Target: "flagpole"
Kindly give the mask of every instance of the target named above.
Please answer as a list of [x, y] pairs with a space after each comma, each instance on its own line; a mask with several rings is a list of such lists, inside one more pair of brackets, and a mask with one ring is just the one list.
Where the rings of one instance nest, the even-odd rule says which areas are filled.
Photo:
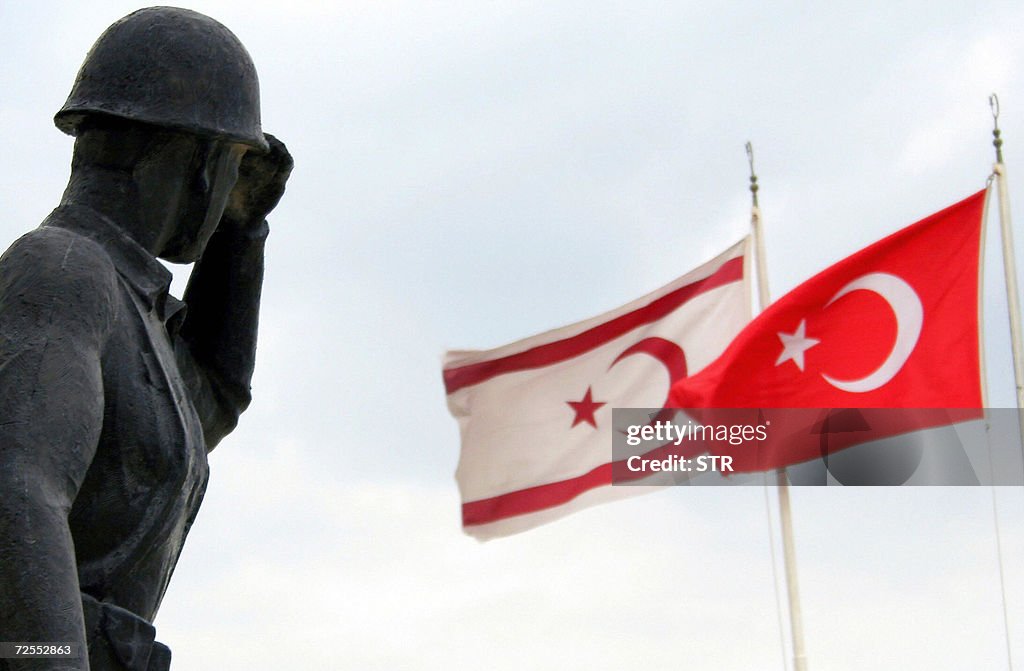
[[757, 193], [759, 189], [756, 174], [754, 170], [753, 152], [752, 143], [746, 142], [746, 148], [750, 170], [750, 189], [752, 196], [751, 225], [755, 248], [756, 269], [758, 282], [759, 296], [759, 310], [764, 310], [770, 302], [765, 257], [765, 252], [762, 222]]
[[996, 150], [996, 162], [993, 167], [993, 172], [997, 178], [1004, 272], [1011, 333], [1011, 340], [1017, 399], [1018, 416], [1022, 440], [1024, 440], [1024, 414], [1020, 413], [1024, 405], [1024, 353], [1022, 347], [1021, 320], [1013, 241], [1008, 192], [1006, 181], [1006, 168], [1003, 161], [1001, 132], [998, 126], [999, 108], [998, 97], [993, 92], [989, 99], [994, 122], [993, 137], [993, 144]]
[[[777, 486], [784, 559], [787, 587], [793, 650], [794, 671], [807, 671], [807, 664], [804, 641], [797, 574], [795, 550], [788, 481], [784, 467], [777, 472]], [[770, 302], [765, 257], [765, 251], [762, 220], [757, 195], [758, 187], [754, 164], [752, 143], [746, 142], [746, 150], [750, 167], [750, 189], [752, 196], [751, 225], [755, 248], [756, 270], [758, 279], [759, 309], [763, 311]]]
[[[1006, 170], [1002, 154], [1002, 140], [998, 122], [1000, 109], [997, 95], [993, 92], [988, 99], [993, 117], [993, 144], [996, 150], [996, 162], [993, 167], [993, 174], [997, 179], [1004, 272], [1011, 334], [1011, 341], [1017, 397], [1018, 420], [1021, 440], [1024, 441], [1024, 414], [1021, 409], [1024, 405], [1024, 357], [1022, 357], [1021, 320], [1018, 298], [1018, 291], [1008, 192], [1006, 181]], [[1009, 669], [1013, 670], [1013, 663], [1010, 639], [1001, 538], [999, 525], [996, 490], [993, 485], [992, 492], [993, 512], [1006, 641]]]

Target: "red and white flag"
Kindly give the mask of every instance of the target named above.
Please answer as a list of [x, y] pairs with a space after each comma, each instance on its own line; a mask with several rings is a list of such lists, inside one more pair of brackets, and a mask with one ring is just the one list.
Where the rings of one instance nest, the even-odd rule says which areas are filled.
[[[955, 410], [953, 420], [977, 418], [983, 405], [979, 338], [982, 222], [986, 194], [983, 190], [836, 263], [775, 302], [745, 327], [720, 358], [696, 374], [673, 383], [669, 405], [678, 408], [883, 408]], [[747, 444], [732, 451], [736, 470], [769, 470], [820, 456], [819, 425], [798, 440], [791, 436], [751, 449]], [[929, 426], [950, 413], [937, 412], [874, 413], [886, 420], [858, 440]], [[850, 445], [853, 435], [847, 441], [833, 441], [832, 449]]]
[[451, 351], [445, 357], [443, 373], [450, 413], [459, 421], [462, 449], [456, 476], [461, 494], [464, 531], [482, 540], [529, 529], [594, 503], [646, 491], [641, 488], [611, 488], [612, 407], [665, 407], [671, 384], [699, 370], [717, 358], [750, 318], [750, 291], [747, 268], [748, 244], [746, 238], [713, 260], [660, 289], [609, 313], [488, 351]]

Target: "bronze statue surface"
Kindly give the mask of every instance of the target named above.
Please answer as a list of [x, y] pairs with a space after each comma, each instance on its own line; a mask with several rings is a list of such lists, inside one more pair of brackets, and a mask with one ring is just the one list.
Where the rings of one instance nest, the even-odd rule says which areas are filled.
[[[15, 242], [0, 260], [0, 641], [75, 643], [83, 653], [76, 658], [0, 659], [0, 669], [99, 669], [161, 670], [169, 667], [170, 651], [156, 641], [152, 622], [204, 493], [208, 473], [207, 454], [234, 426], [250, 400], [267, 223], [265, 219], [283, 193], [293, 163], [283, 143], [261, 131], [257, 77], [251, 59], [235, 36], [217, 21], [188, 10], [160, 7], [137, 11], [112, 25], [90, 50], [56, 125], [76, 137], [71, 176], [61, 203], [40, 226]], [[195, 264], [183, 302], [168, 294], [171, 276], [157, 259]]]

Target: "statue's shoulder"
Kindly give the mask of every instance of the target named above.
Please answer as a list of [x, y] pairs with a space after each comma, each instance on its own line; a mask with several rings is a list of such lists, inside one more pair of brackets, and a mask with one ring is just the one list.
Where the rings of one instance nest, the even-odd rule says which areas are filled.
[[102, 246], [81, 231], [89, 223], [82, 221], [71, 208], [59, 207], [44, 220], [40, 226], [23, 235], [10, 246], [0, 259], [0, 266], [11, 269], [30, 271], [34, 273], [60, 271], [59, 275], [69, 279], [82, 274], [101, 276], [113, 274], [115, 270], [113, 262]]
[[[45, 305], [69, 309], [74, 313], [89, 313], [108, 318], [117, 301], [118, 283], [116, 269], [109, 256], [101, 246], [83, 234], [56, 225], [44, 225], [25, 234], [13, 243], [0, 258], [0, 310], [20, 312], [26, 309], [39, 309]], [[68, 314], [69, 310], [62, 308], [61, 313]]]

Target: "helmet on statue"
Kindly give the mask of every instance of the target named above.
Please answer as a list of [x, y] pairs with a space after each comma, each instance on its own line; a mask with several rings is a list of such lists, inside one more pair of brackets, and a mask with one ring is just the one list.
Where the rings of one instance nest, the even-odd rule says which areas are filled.
[[269, 147], [261, 129], [258, 78], [251, 58], [237, 37], [222, 24], [204, 15], [185, 9], [166, 7], [153, 7], [136, 11], [114, 23], [101, 35], [85, 58], [65, 105], [54, 117], [55, 126], [66, 133], [75, 136], [84, 119], [96, 115], [113, 117], [240, 143], [265, 151]]

